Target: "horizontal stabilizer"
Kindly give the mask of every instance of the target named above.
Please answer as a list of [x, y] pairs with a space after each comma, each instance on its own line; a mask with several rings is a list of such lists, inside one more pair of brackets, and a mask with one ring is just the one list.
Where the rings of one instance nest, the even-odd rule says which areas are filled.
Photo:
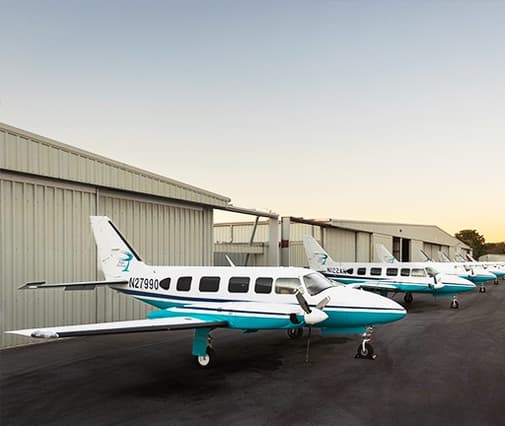
[[47, 283], [43, 281], [33, 282], [29, 282], [25, 284], [18, 289], [22, 290], [30, 289], [53, 288], [59, 288], [63, 287], [67, 290], [93, 290], [97, 286], [114, 285], [123, 284], [127, 284], [129, 281], [122, 279], [124, 280], [116, 280], [94, 281], [79, 282], [57, 283]]
[[169, 318], [150, 319], [127, 321], [122, 321], [66, 326], [28, 329], [7, 331], [6, 333], [15, 334], [37, 338], [60, 338], [67, 337], [97, 335], [130, 333], [156, 331], [190, 329], [206, 327], [226, 327], [228, 322], [218, 321], [210, 322], [188, 317], [173, 317]]

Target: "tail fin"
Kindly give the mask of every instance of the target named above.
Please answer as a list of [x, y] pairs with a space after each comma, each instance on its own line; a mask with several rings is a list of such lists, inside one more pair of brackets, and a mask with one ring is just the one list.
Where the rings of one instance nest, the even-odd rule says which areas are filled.
[[336, 265], [336, 264], [326, 251], [325, 251], [313, 237], [309, 236], [303, 236], [303, 243], [307, 258], [309, 263], [309, 267], [317, 271], [323, 271], [332, 266]]
[[451, 261], [447, 255], [443, 252], [442, 251], [438, 251], [438, 257], [440, 262], [451, 262]]
[[132, 269], [139, 265], [143, 265], [142, 259], [138, 255], [132, 247], [122, 235], [109, 218], [105, 216], [90, 216], [90, 220], [97, 247], [98, 256], [102, 270], [107, 280], [122, 278], [129, 275]]
[[383, 244], [376, 244], [376, 254], [380, 262], [385, 263], [398, 263], [398, 261], [389, 251]]
[[425, 250], [419, 249], [419, 252], [424, 256], [425, 260], [425, 261], [430, 262], [432, 262], [432, 258], [424, 251]]

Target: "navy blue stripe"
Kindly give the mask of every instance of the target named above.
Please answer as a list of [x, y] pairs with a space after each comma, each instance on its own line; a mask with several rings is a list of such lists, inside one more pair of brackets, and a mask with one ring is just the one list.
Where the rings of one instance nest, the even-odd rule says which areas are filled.
[[[164, 299], [169, 301], [176, 300], [194, 302], [226, 303], [229, 302], [248, 302], [244, 300], [228, 299], [213, 299], [189, 297], [184, 297], [168, 295], [155, 294], [146, 292], [142, 292], [128, 289], [116, 289], [116, 290], [129, 294], [135, 295], [139, 297], [152, 297]], [[357, 310], [371, 310], [394, 311], [403, 311], [397, 308], [369, 307], [355, 307], [332, 305], [327, 305], [326, 308]], [[198, 309], [218, 310], [215, 308], [204, 308], [198, 307]], [[274, 313], [277, 315], [290, 315], [283, 313]], [[287, 305], [300, 306], [296, 303], [292, 303]], [[258, 301], [260, 302], [250, 301], [254, 303], [269, 303]], [[254, 313], [251, 311], [235, 311], [238, 312], [249, 312]], [[315, 303], [314, 305], [309, 305], [312, 307], [316, 307]], [[230, 312], [234, 312], [231, 309]]]

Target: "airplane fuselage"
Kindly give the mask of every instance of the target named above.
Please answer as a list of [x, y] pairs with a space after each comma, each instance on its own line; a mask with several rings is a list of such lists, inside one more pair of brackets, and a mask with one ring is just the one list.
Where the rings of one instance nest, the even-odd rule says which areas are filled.
[[403, 318], [407, 312], [395, 302], [371, 293], [336, 285], [316, 272], [304, 268], [232, 267], [156, 267], [140, 264], [132, 268], [127, 284], [112, 286], [115, 290], [132, 296], [159, 309], [149, 314], [149, 318], [156, 318], [182, 315], [206, 320], [210, 318], [215, 321], [227, 321], [230, 327], [249, 330], [304, 327], [303, 315], [295, 295], [298, 288], [302, 287], [309, 306], [314, 307], [323, 299], [328, 297], [329, 301], [323, 309], [328, 318], [316, 326], [341, 333], [346, 332], [362, 332], [367, 325], [387, 323]]

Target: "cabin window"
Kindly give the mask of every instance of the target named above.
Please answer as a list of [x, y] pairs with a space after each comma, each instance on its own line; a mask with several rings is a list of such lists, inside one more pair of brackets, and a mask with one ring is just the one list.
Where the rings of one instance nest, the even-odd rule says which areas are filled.
[[426, 277], [426, 272], [424, 268], [413, 268], [412, 271], [412, 276], [415, 277]]
[[199, 290], [202, 292], [217, 292], [219, 288], [220, 277], [202, 277], [200, 280], [199, 286]]
[[255, 292], [258, 293], [264, 294], [271, 293], [272, 286], [273, 280], [272, 278], [261, 277], [256, 279], [255, 284]]
[[248, 292], [249, 288], [250, 278], [248, 277], [231, 277], [229, 281], [228, 290], [229, 292], [236, 293], [244, 293]]
[[185, 277], [181, 277], [178, 279], [176, 287], [178, 291], [189, 291], [191, 286], [192, 277], [186, 276]]
[[361, 267], [357, 269], [357, 275], [366, 275], [366, 269], [365, 267]]
[[410, 269], [408, 268], [402, 268], [400, 272], [401, 274], [401, 276], [405, 277], [409, 277], [410, 275]]
[[166, 279], [162, 279], [159, 284], [162, 289], [168, 290], [170, 286], [171, 278], [164, 278]]
[[398, 274], [398, 269], [396, 268], [387, 268], [386, 271], [386, 275], [389, 276], [397, 276]]
[[299, 288], [301, 284], [299, 279], [297, 278], [278, 278], [276, 279], [275, 288], [275, 293], [280, 294], [292, 294], [296, 293], [297, 288]]
[[382, 273], [382, 268], [374, 267], [370, 269], [370, 275], [375, 276], [380, 276]]

